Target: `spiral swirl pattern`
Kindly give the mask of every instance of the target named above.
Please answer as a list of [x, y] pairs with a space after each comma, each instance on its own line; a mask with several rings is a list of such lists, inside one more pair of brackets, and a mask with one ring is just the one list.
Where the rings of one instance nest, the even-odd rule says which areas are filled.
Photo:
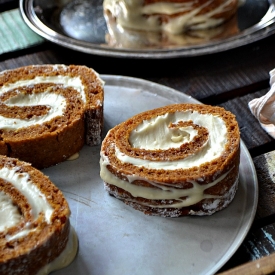
[[0, 148], [0, 153], [12, 157], [18, 158], [31, 163], [38, 168], [42, 168], [50, 166], [63, 161], [80, 150], [85, 142], [89, 145], [97, 145], [101, 140], [103, 116], [103, 83], [96, 72], [89, 68], [82, 66], [48, 65], [36, 66], [28, 66], [6, 71], [0, 73], [0, 133], [1, 137]]
[[199, 104], [175, 104], [138, 114], [110, 130], [103, 142], [101, 150], [101, 176], [105, 183], [105, 188], [113, 195], [121, 199], [128, 204], [149, 214], [157, 214], [171, 216], [177, 216], [189, 214], [211, 214], [227, 206], [233, 198], [237, 188], [240, 148], [240, 139], [238, 125], [234, 115], [222, 108]]
[[61, 191], [45, 176], [40, 171], [33, 168], [30, 164], [16, 160], [17, 159], [0, 156], [0, 219], [1, 223], [0, 228], [0, 272], [2, 275], [11, 274], [23, 274], [36, 274], [42, 268], [54, 260], [62, 253], [66, 246], [69, 238], [70, 230], [70, 223], [69, 218], [70, 212], [69, 207]]

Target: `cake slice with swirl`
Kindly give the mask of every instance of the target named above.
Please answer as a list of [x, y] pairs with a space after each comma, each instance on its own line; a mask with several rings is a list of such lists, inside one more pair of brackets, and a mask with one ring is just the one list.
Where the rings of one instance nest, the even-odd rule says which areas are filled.
[[109, 131], [102, 144], [100, 162], [101, 168], [100, 175], [104, 182], [105, 189], [112, 195], [138, 210], [150, 215], [158, 215], [168, 217], [175, 217], [187, 215], [210, 215], [228, 206], [233, 199], [238, 187], [239, 166], [240, 158], [240, 137], [238, 125], [234, 115], [223, 108], [200, 104], [175, 104], [140, 113], [116, 126]]
[[61, 191], [41, 172], [33, 167], [28, 163], [4, 156], [0, 156], [0, 275], [6, 275], [29, 274], [27, 275], [48, 274], [54, 270], [64, 267], [72, 262], [77, 252], [78, 245], [77, 236], [73, 228], [70, 224], [70, 210], [67, 202]]
[[80, 150], [85, 143], [92, 146], [100, 144], [101, 140], [103, 120], [103, 103], [104, 97], [103, 82], [97, 73], [92, 69], [84, 66], [46, 65], [33, 65], [0, 72], [0, 154], [20, 159], [30, 163], [35, 167], [40, 169], [54, 165], [67, 159]]

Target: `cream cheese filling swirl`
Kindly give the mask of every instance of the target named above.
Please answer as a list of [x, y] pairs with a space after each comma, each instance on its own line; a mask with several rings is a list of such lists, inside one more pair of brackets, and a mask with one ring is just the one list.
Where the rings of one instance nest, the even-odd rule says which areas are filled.
[[[221, 108], [198, 105], [178, 104], [146, 112], [136, 116], [110, 130], [102, 145], [101, 156], [101, 177], [107, 183], [118, 187], [128, 192], [134, 197], [139, 197], [150, 200], [177, 200], [168, 207], [182, 207], [191, 205], [207, 198], [218, 198], [217, 196], [208, 194], [204, 191], [225, 179], [234, 165], [225, 170], [220, 171], [216, 169], [219, 165], [223, 166], [234, 153], [239, 149], [238, 141], [231, 136], [228, 129], [233, 127], [239, 129], [233, 115], [226, 111], [221, 111]], [[149, 183], [151, 187], [135, 184], [143, 181]], [[167, 205], [158, 205], [155, 207], [167, 207]], [[114, 171], [118, 171], [116, 177]]]
[[[4, 181], [12, 187], [8, 189], [8, 191], [4, 192], [3, 186], [0, 186], [0, 200], [1, 204], [0, 217], [0, 233], [4, 232], [10, 228], [18, 226], [19, 230], [15, 230], [14, 234], [10, 234], [6, 236], [7, 241], [13, 240], [27, 235], [31, 232], [33, 232], [37, 229], [33, 225], [40, 219], [48, 224], [51, 224], [51, 219], [54, 209], [48, 201], [46, 197], [32, 181], [28, 173], [20, 171], [19, 167], [8, 168], [3, 166], [0, 170], [0, 179]], [[28, 212], [24, 207], [22, 208], [17, 205], [18, 201], [11, 199], [11, 196], [18, 198], [19, 196], [28, 206]], [[18, 190], [16, 196], [13, 189]], [[11, 192], [14, 194], [9, 194]]]
[[74, 77], [58, 75], [59, 76], [37, 76], [32, 79], [21, 80], [5, 85], [0, 88], [0, 96], [3, 96], [13, 90], [13, 94], [5, 100], [1, 99], [1, 104], [2, 104], [8, 107], [17, 107], [19, 108], [37, 106], [44, 106], [48, 108], [46, 114], [34, 115], [31, 117], [25, 118], [9, 117], [0, 115], [0, 129], [9, 130], [16, 130], [22, 128], [26, 128], [37, 124], [41, 124], [63, 115], [67, 106], [66, 98], [61, 94], [53, 93], [51, 88], [46, 88], [44, 91], [30, 94], [20, 92], [20, 88], [25, 87], [35, 87], [36, 85], [47, 84], [52, 84], [52, 86], [60, 86], [64, 88], [73, 87], [78, 92], [82, 102], [86, 102], [85, 92], [80, 77]]
[[[28, 274], [38, 272], [42, 267], [45, 272], [39, 274], [47, 274], [54, 269], [60, 268], [72, 261], [76, 253], [77, 243], [77, 237], [74, 231], [71, 227], [69, 218], [70, 214], [69, 206], [61, 191], [40, 171], [34, 168], [28, 163], [4, 156], [0, 156], [0, 262], [0, 274], [10, 274], [11, 270], [17, 273], [23, 270]], [[47, 265], [56, 259], [53, 267]]]

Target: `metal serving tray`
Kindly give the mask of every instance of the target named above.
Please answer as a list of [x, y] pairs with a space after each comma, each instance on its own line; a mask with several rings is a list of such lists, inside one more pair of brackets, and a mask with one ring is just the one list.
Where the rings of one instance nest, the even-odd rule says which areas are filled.
[[259, 40], [272, 35], [275, 31], [275, 13], [273, 0], [243, 0], [238, 10], [236, 18], [236, 26], [239, 32], [223, 37], [210, 39], [206, 38], [202, 40], [191, 37], [192, 42], [184, 37], [177, 37], [177, 39], [182, 41], [175, 45], [163, 44], [148, 47], [144, 46], [140, 46], [140, 41], [136, 40], [137, 47], [129, 47], [124, 45], [119, 47], [110, 46], [106, 41], [106, 36], [108, 33], [107, 25], [103, 16], [102, 0], [20, 0], [20, 10], [24, 20], [30, 28], [43, 37], [55, 43], [68, 48], [90, 54], [117, 57], [144, 58], [169, 58], [204, 55], [224, 51], [242, 46]]

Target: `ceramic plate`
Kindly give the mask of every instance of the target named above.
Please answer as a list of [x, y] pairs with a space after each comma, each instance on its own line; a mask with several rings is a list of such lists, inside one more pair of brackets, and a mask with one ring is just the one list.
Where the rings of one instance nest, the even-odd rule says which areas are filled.
[[20, 10], [24, 20], [30, 28], [43, 37], [62, 46], [90, 54], [118, 57], [145, 58], [169, 58], [187, 56], [195, 56], [209, 54], [224, 51], [242, 46], [259, 40], [269, 36], [275, 33], [275, 13], [273, 0], [240, 0], [240, 5], [236, 17], [220, 27], [208, 31], [187, 33], [183, 35], [172, 35], [163, 37], [163, 34], [133, 32], [116, 28], [115, 24], [107, 24], [103, 15], [102, 0], [50, 0], [46, 1], [40, 0], [20, 0]]
[[[103, 183], [99, 175], [99, 156], [100, 146], [94, 147], [85, 146], [80, 152], [80, 157], [73, 161], [67, 161], [43, 171], [63, 192], [69, 203], [71, 210], [71, 222], [79, 236], [79, 251], [74, 261], [67, 267], [53, 273], [59, 275], [91, 274], [96, 275], [135, 275], [140, 274], [147, 275], [156, 274], [160, 275], [175, 274], [192, 274], [201, 275], [212, 274], [219, 270], [233, 254], [243, 241], [249, 230], [255, 215], [258, 197], [257, 178], [253, 162], [243, 141], [241, 147], [240, 182], [236, 196], [231, 204], [225, 209], [211, 216], [201, 217], [192, 217], [168, 218], [148, 216], [126, 205], [122, 202], [108, 195], [103, 187]], [[139, 112], [173, 103], [180, 102], [199, 103], [195, 99], [167, 87], [140, 79], [117, 76], [101, 75], [105, 82], [105, 103], [104, 107], [105, 133], [112, 127]]]

